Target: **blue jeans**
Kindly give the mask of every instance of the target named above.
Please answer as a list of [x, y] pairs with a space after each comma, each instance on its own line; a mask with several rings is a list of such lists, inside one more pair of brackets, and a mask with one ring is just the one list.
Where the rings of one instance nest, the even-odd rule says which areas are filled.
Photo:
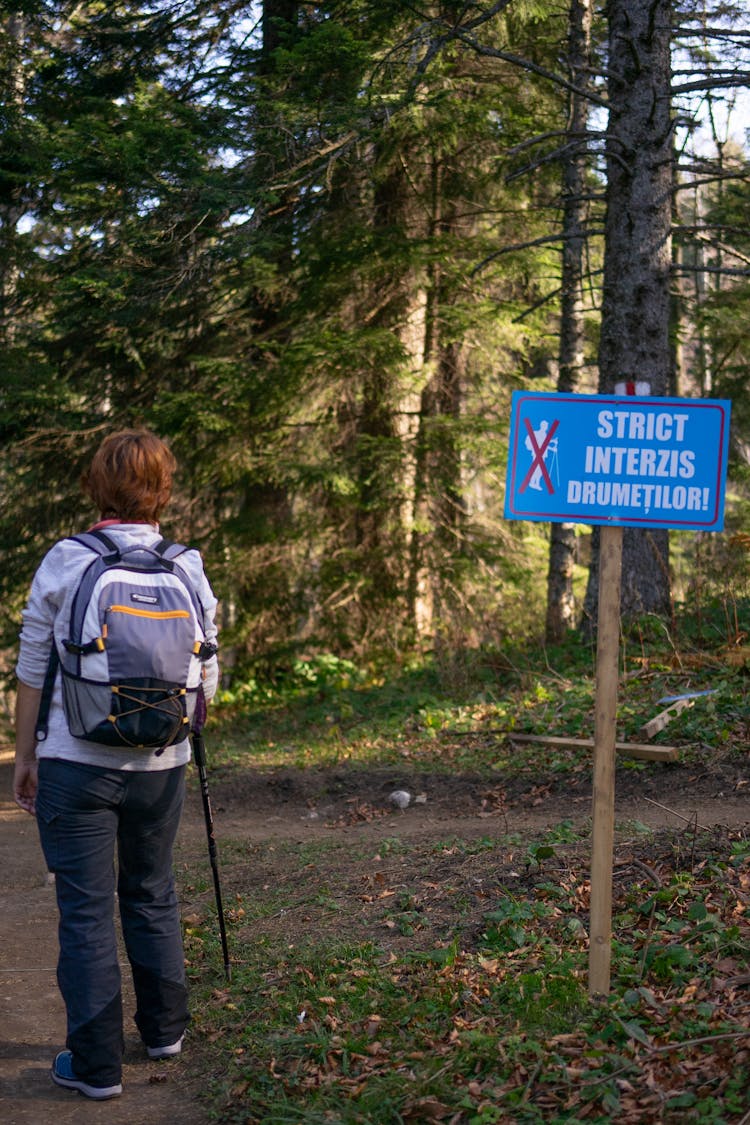
[[145, 1043], [154, 1048], [178, 1041], [189, 1020], [179, 908], [172, 871], [172, 850], [184, 801], [186, 768], [132, 772], [82, 765], [59, 759], [41, 759], [39, 765], [39, 784], [36, 805], [41, 844], [49, 869], [55, 873], [59, 920], [58, 983], [67, 1009], [67, 1046], [72, 1052], [74, 1074], [93, 1085], [111, 1085], [121, 1082], [123, 1043], [121, 984], [114, 913], [117, 890], [122, 932], [132, 972], [136, 998], [136, 1024]]

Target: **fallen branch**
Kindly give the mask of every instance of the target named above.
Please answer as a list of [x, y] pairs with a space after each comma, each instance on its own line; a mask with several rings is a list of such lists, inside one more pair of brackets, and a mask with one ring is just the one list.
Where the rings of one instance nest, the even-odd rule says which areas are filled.
[[679, 1042], [672, 1043], [650, 1048], [655, 1053], [666, 1053], [673, 1050], [679, 1050], [688, 1047], [713, 1043], [720, 1040], [744, 1038], [750, 1038], [750, 1028], [732, 1033], [723, 1033], [712, 1036], [707, 1036]]
[[699, 828], [704, 831], [709, 831], [710, 829], [706, 826], [699, 824], [696, 818], [697, 814], [695, 814], [689, 818], [647, 797], [643, 797], [644, 800], [658, 807], [664, 811], [668, 812], [689, 824], [694, 824], [696, 828]]
[[661, 889], [663, 884], [658, 874], [653, 869], [643, 862], [634, 858], [629, 861], [629, 866], [634, 867], [644, 873], [654, 884], [657, 888]]

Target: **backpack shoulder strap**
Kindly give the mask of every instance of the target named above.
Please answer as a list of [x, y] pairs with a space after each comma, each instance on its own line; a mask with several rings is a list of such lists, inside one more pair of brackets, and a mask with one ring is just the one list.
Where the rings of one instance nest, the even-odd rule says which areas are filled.
[[113, 539], [100, 530], [92, 530], [70, 537], [72, 541], [79, 543], [96, 554], [103, 558], [109, 557], [116, 558], [120, 556], [120, 549]]
[[172, 561], [186, 552], [188, 548], [182, 544], [176, 543], [164, 538], [163, 538], [152, 548], [163, 560]]

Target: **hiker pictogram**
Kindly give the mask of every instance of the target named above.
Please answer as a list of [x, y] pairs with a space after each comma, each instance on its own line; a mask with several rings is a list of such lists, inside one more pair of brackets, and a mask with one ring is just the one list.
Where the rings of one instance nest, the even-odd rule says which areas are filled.
[[519, 489], [521, 493], [528, 487], [539, 491], [543, 488], [541, 482], [543, 478], [549, 494], [555, 493], [547, 463], [547, 455], [551, 453], [550, 464], [551, 471], [556, 471], [558, 442], [554, 435], [559, 424], [559, 420], [553, 420], [551, 427], [547, 420], [541, 420], [539, 428], [535, 430], [530, 420], [526, 418], [524, 422], [528, 435], [525, 440], [525, 446], [532, 454], [532, 463]]

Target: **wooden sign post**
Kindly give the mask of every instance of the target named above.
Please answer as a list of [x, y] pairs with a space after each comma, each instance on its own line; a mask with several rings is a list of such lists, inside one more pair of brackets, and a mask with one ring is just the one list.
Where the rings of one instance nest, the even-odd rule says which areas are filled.
[[729, 441], [730, 405], [729, 401], [639, 397], [637, 392], [648, 385], [628, 382], [614, 395], [584, 395], [517, 391], [513, 392], [504, 514], [509, 519], [601, 525], [594, 741], [589, 973], [590, 995], [605, 996], [610, 986], [615, 787], [616, 726], [618, 697], [623, 526], [719, 532], [723, 528], [725, 483]]
[[593, 773], [592, 842], [590, 904], [589, 989], [590, 996], [603, 996], [608, 993], [610, 980], [613, 848], [614, 844], [616, 728], [619, 674], [620, 628], [620, 606], [623, 528], [619, 526], [601, 527], [597, 633], [595, 716]]

